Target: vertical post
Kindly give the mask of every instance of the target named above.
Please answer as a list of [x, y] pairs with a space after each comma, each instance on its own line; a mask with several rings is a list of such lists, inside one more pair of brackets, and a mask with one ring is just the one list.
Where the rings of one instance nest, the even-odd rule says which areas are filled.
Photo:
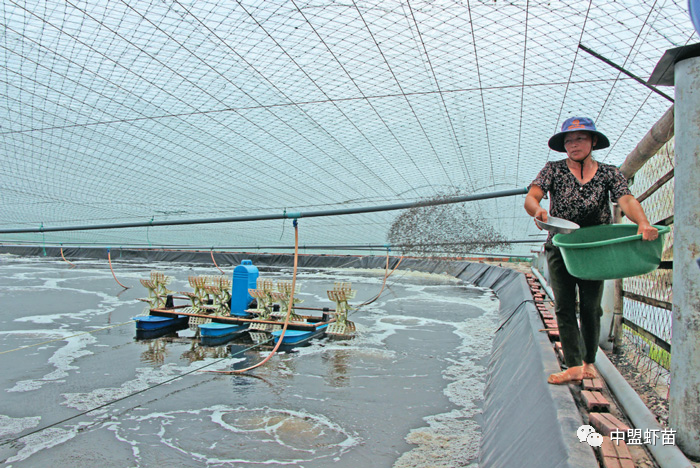
[[[623, 279], [613, 280], [613, 321], [611, 333], [613, 344], [613, 352], [619, 354], [622, 343], [623, 329], [622, 331], [623, 319]], [[622, 219], [622, 214], [620, 206], [615, 203], [613, 214], [613, 223], [620, 223]]]
[[615, 280], [606, 280], [604, 283], [604, 287], [601, 304], [603, 312], [601, 319], [601, 326], [599, 338], [599, 346], [605, 350], [612, 350], [612, 336], [613, 336], [615, 312], [614, 307], [614, 290]]
[[616, 279], [614, 282], [614, 325], [613, 348], [613, 352], [617, 354], [621, 352], [623, 332], [623, 311], [624, 307], [623, 292], [623, 279]]
[[697, 173], [700, 169], [700, 57], [694, 57], [676, 62], [674, 71], [675, 83], [675, 196], [674, 219], [673, 302], [671, 381], [669, 400], [670, 417], [669, 426], [677, 431], [676, 441], [681, 449], [691, 458], [700, 458], [700, 273], [695, 260], [700, 254], [700, 177]]

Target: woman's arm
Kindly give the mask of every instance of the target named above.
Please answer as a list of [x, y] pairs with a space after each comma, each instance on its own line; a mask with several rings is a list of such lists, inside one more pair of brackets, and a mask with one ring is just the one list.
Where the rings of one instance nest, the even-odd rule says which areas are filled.
[[640, 203], [631, 195], [625, 195], [619, 198], [618, 203], [623, 212], [630, 220], [638, 225], [638, 229], [637, 233], [642, 235], [643, 240], [655, 240], [658, 236], [658, 230], [651, 225], [646, 216]]
[[[524, 206], [527, 213], [532, 216], [544, 222], [548, 222], [548, 215], [547, 210], [541, 207], [540, 203], [544, 196], [544, 192], [538, 185], [531, 185], [531, 186], [526, 197]], [[539, 225], [537, 229], [541, 229]]]

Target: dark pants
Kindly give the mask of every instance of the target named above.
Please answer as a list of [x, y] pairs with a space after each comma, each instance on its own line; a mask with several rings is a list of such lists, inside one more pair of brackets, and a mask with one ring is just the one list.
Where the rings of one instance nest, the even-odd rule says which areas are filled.
[[[601, 301], [603, 292], [604, 281], [583, 280], [570, 275], [566, 268], [559, 249], [552, 245], [545, 245], [551, 287], [555, 297], [555, 310], [565, 362], [568, 367], [582, 365], [582, 359], [586, 363], [594, 363], [599, 341], [600, 327], [600, 319], [602, 315]], [[576, 291], [577, 285], [579, 294], [580, 328], [577, 321], [576, 310]]]

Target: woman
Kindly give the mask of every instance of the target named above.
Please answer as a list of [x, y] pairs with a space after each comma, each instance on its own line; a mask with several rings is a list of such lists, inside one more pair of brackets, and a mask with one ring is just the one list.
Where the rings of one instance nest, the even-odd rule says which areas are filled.
[[[643, 240], [655, 240], [658, 236], [658, 230], [651, 226], [639, 202], [632, 196], [625, 178], [615, 166], [594, 161], [591, 151], [608, 147], [610, 142], [601, 132], [597, 131], [593, 120], [583, 117], [571, 117], [563, 123], [561, 131], [550, 138], [548, 145], [552, 150], [567, 154], [567, 159], [547, 162], [530, 186], [525, 202], [525, 210], [535, 218], [547, 223], [548, 211], [539, 205], [548, 192], [551, 196], [550, 205], [551, 216], [573, 221], [582, 227], [612, 223], [610, 201], [617, 202], [626, 216], [638, 226], [638, 234], [642, 234]], [[567, 369], [549, 376], [548, 382], [552, 384], [563, 384], [597, 376], [594, 366], [600, 331], [601, 303], [604, 282], [579, 279], [569, 274], [565, 266], [559, 249], [552, 244], [551, 232], [545, 244], [551, 286], [555, 296], [555, 308], [565, 362]], [[580, 329], [576, 317], [576, 290], [577, 286], [579, 294]]]

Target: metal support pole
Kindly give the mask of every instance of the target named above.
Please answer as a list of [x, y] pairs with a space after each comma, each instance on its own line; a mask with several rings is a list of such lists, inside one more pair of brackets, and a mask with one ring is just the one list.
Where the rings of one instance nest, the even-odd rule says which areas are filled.
[[508, 190], [459, 196], [440, 199], [431, 199], [414, 202], [396, 203], [396, 204], [325, 210], [306, 212], [288, 212], [243, 216], [178, 220], [147, 221], [111, 224], [74, 226], [44, 227], [43, 222], [40, 228], [30, 228], [0, 229], [0, 234], [19, 233], [33, 233], [60, 232], [82, 230], [96, 230], [162, 226], [222, 223], [245, 222], [266, 220], [289, 219], [346, 215], [407, 209], [426, 206], [431, 206], [489, 199], [520, 195], [524, 195], [528, 192], [527, 188]]
[[628, 156], [620, 167], [621, 172], [629, 179], [634, 176], [641, 167], [658, 152], [660, 148], [670, 140], [674, 135], [675, 128], [674, 121], [675, 107], [672, 105], [665, 113], [662, 117], [648, 132]]
[[671, 378], [669, 405], [670, 413], [669, 426], [677, 431], [676, 442], [688, 457], [700, 459], [700, 271], [695, 264], [700, 252], [700, 177], [697, 172], [700, 165], [700, 56], [678, 61], [675, 65], [675, 127], [676, 131], [675, 148], [675, 190], [673, 290], [673, 304]]
[[613, 345], [613, 352], [617, 354], [621, 352], [623, 332], [622, 328], [623, 324], [623, 279], [616, 279], [614, 282], [614, 312]]
[[[613, 322], [610, 336], [612, 339], [612, 348], [614, 353], [619, 353], [621, 350], [622, 341], [623, 307], [623, 279], [617, 279], [613, 281]], [[622, 213], [619, 205], [614, 205], [613, 212], [613, 223], [620, 223], [622, 219]]]
[[615, 296], [614, 292], [615, 280], [606, 280], [604, 283], [604, 288], [601, 303], [601, 305], [603, 312], [600, 323], [599, 346], [606, 351], [613, 351], [613, 345], [611, 337], [613, 336], [615, 319]]

